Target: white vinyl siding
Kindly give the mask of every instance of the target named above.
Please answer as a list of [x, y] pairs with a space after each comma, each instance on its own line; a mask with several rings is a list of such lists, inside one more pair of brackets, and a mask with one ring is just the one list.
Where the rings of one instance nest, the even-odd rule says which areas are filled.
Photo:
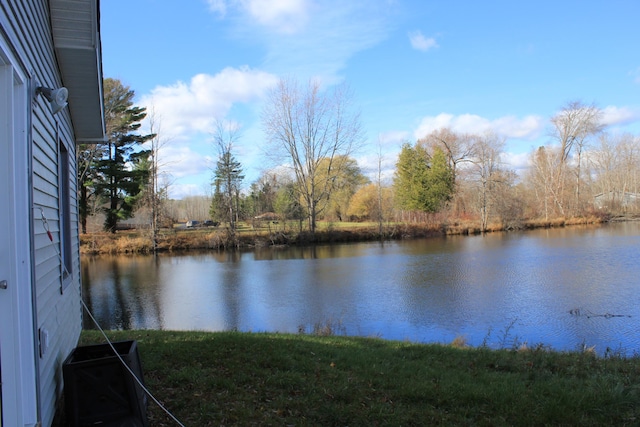
[[[80, 296], [79, 262], [76, 189], [75, 140], [69, 110], [65, 109], [56, 115], [52, 114], [47, 101], [41, 96], [35, 96], [27, 107], [27, 114], [31, 115], [31, 198], [33, 205], [31, 211], [23, 213], [32, 217], [31, 226], [32, 236], [22, 236], [33, 243], [33, 275], [37, 324], [34, 333], [34, 340], [38, 336], [37, 331], [45, 332], [48, 336], [47, 345], [39, 359], [40, 411], [43, 426], [51, 426], [55, 412], [57, 400], [63, 390], [61, 364], [76, 345], [81, 329], [82, 310]], [[63, 82], [55, 58], [50, 22], [48, 0], [1, 0], [0, 5], [0, 23], [16, 54], [30, 74], [32, 89], [37, 85], [56, 88], [62, 86]], [[59, 171], [61, 166], [59, 148], [60, 141], [66, 146], [68, 157], [68, 207], [69, 228], [63, 233], [61, 221], [60, 186]], [[72, 275], [64, 284], [58, 250], [67, 256]], [[53, 241], [49, 240], [41, 213], [45, 216]]]
[[28, 79], [24, 68], [12, 53], [4, 33], [0, 37], [0, 202], [2, 206], [0, 213], [0, 278], [5, 282], [0, 291], [0, 353], [2, 391], [2, 415], [5, 425], [31, 426], [37, 421], [37, 383], [32, 302], [33, 293], [30, 261], [31, 257], [29, 233], [30, 223], [28, 213], [30, 209], [27, 177], [29, 155], [27, 134], [28, 100]]

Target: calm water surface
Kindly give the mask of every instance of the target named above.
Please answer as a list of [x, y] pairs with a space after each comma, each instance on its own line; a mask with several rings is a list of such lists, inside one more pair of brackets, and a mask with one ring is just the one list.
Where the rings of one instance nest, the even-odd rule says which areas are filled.
[[[600, 354], [608, 347], [629, 354], [640, 353], [640, 222], [629, 222], [596, 227], [584, 227], [397, 242], [354, 244], [306, 248], [264, 249], [240, 253], [204, 253], [184, 255], [95, 257], [82, 259], [83, 290], [85, 301], [104, 329], [228, 330], [297, 332], [302, 329], [308, 332], [316, 325], [330, 325], [337, 333], [421, 342], [450, 342], [458, 336], [464, 336], [469, 344], [502, 347], [526, 342], [530, 345], [541, 343], [560, 350], [574, 350], [583, 345], [594, 346]], [[85, 318], [85, 328], [93, 327]]]

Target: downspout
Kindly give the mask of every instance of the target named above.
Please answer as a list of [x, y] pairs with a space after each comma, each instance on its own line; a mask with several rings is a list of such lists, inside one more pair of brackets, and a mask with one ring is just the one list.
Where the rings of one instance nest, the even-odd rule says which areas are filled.
[[[35, 373], [36, 401], [36, 418], [37, 422], [36, 426], [42, 426], [42, 420], [40, 370], [40, 364], [38, 323], [37, 314], [35, 256], [35, 244], [34, 213], [30, 207], [28, 224], [29, 228], [29, 245], [31, 277], [31, 296], [33, 329]], [[32, 121], [34, 97], [29, 95], [28, 108], [29, 113], [26, 115], [27, 143], [27, 164], [28, 206], [33, 207], [34, 198], [33, 193], [33, 148]], [[30, 94], [34, 94], [36, 89], [33, 77], [35, 73], [32, 69], [29, 77], [28, 90]]]

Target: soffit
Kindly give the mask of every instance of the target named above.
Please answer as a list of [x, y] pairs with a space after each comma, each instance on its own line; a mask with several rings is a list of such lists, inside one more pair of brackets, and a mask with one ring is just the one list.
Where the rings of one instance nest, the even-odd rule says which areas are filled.
[[68, 88], [69, 96], [68, 102], [77, 143], [101, 142], [105, 140], [105, 126], [104, 119], [101, 44], [100, 38], [99, 15], [99, 0], [49, 0], [54, 46], [64, 86]]

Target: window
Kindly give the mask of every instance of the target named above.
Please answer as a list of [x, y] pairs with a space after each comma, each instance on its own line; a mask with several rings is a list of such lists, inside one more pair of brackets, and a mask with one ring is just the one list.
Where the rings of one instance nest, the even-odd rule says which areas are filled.
[[71, 191], [69, 151], [63, 142], [59, 141], [59, 199], [60, 231], [60, 244], [61, 266], [62, 283], [61, 292], [71, 283], [73, 263], [72, 261], [71, 218], [71, 214], [70, 210], [71, 202], [70, 191]]

